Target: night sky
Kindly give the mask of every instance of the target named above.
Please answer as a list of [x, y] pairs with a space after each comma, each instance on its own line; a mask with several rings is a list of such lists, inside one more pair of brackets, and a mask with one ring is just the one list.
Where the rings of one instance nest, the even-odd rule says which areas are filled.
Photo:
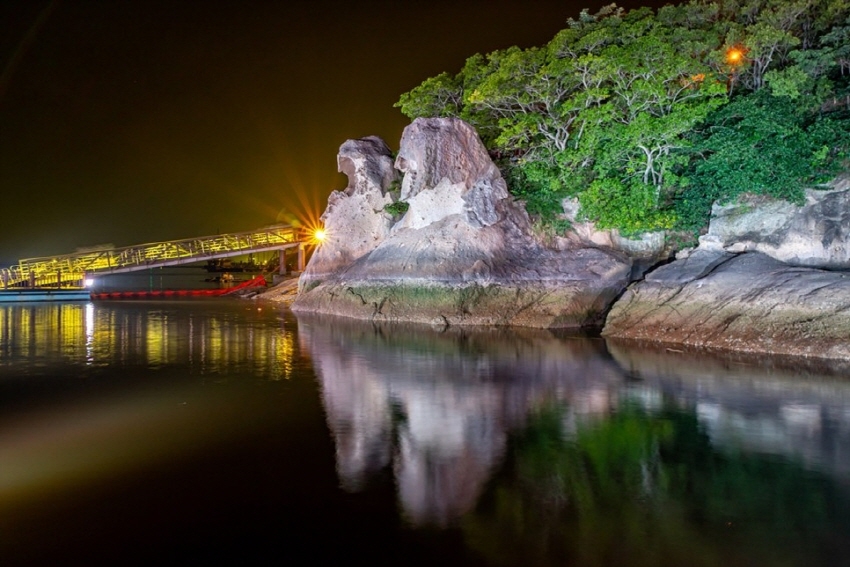
[[[0, 266], [25, 258], [73, 252], [77, 248], [109, 243], [119, 246], [259, 228], [279, 221], [287, 211], [302, 217], [320, 215], [330, 191], [345, 187], [345, 177], [336, 172], [336, 152], [346, 139], [380, 135], [394, 151], [407, 120], [393, 105], [401, 94], [441, 71], [458, 72], [468, 56], [514, 46], [542, 45], [585, 7], [594, 12], [607, 1], [553, 0], [262, 1], [108, 0], [0, 0]], [[620, 1], [627, 8], [658, 3]]]

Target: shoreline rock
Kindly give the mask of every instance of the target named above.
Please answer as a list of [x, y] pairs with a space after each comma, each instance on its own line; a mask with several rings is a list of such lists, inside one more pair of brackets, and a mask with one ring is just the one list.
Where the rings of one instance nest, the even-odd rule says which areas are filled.
[[[802, 206], [763, 197], [744, 196], [734, 204], [715, 205], [710, 228], [695, 251], [680, 251], [675, 261], [663, 264], [672, 252], [665, 234], [647, 234], [636, 240], [625, 239], [615, 231], [599, 231], [590, 223], [577, 223], [565, 237], [537, 237], [525, 208], [510, 197], [504, 180], [472, 127], [458, 118], [416, 119], [405, 129], [394, 164], [388, 146], [378, 137], [346, 141], [339, 150], [338, 169], [350, 178], [346, 190], [333, 192], [322, 218], [330, 238], [317, 249], [300, 280], [292, 311], [392, 323], [407, 322], [440, 326], [500, 326], [600, 330], [605, 338], [743, 352], [850, 361], [850, 270], [850, 244], [850, 175], [840, 176], [824, 191], [808, 190]], [[564, 218], [579, 219], [577, 201], [564, 201]]]
[[850, 273], [791, 266], [758, 252], [735, 255], [721, 251], [699, 250], [687, 257], [652, 271], [643, 281], [631, 285], [610, 311], [602, 333], [604, 337], [678, 344], [755, 353], [779, 354], [830, 359], [850, 359]]
[[[353, 258], [344, 238], [362, 223], [373, 227], [373, 220], [363, 207], [349, 207], [343, 203], [364, 195], [386, 193], [387, 187], [374, 185], [361, 191], [348, 191], [335, 197], [324, 217], [328, 234], [340, 238], [324, 244], [303, 275], [300, 292], [291, 310], [390, 322], [403, 321], [443, 325], [504, 325], [549, 328], [599, 327], [610, 304], [628, 282], [633, 262], [626, 255], [602, 248], [576, 245], [563, 249], [548, 247], [534, 237], [530, 220], [524, 208], [509, 196], [505, 183], [473, 128], [462, 120], [446, 118], [417, 119], [404, 130], [396, 166], [404, 175], [399, 195], [410, 207], [386, 233], [376, 234], [371, 249], [362, 249], [359, 257]], [[356, 169], [346, 171], [354, 188], [361, 176]], [[354, 165], [367, 168], [367, 161]], [[336, 215], [336, 210], [353, 213]], [[375, 210], [371, 216], [386, 214]]]

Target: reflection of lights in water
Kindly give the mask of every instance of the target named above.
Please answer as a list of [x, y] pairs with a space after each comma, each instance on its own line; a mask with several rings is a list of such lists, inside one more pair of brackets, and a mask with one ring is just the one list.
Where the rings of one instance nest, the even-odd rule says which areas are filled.
[[85, 343], [86, 353], [85, 357], [88, 365], [93, 364], [94, 360], [94, 343], [95, 329], [94, 304], [90, 302], [85, 305]]
[[228, 314], [222, 315], [191, 311], [125, 308], [127, 304], [110, 304], [82, 303], [47, 303], [36, 305], [0, 305], [0, 366], [24, 361], [32, 370], [46, 363], [64, 362], [92, 367], [131, 364], [140, 359], [150, 368], [160, 368], [175, 364], [186, 364], [194, 374], [225, 374], [242, 373], [247, 369], [268, 379], [290, 379], [294, 372], [295, 340], [293, 333], [275, 324], [265, 325], [268, 310], [252, 307], [247, 321]]
[[167, 315], [160, 313], [152, 314], [148, 317], [145, 335], [147, 362], [152, 365], [157, 366], [163, 365], [168, 362], [167, 349], [168, 334], [167, 319]]
[[295, 345], [293, 334], [287, 331], [282, 331], [282, 334], [272, 337], [272, 349], [275, 355], [272, 359], [273, 363], [272, 371], [271, 375], [272, 379], [279, 380], [281, 377], [287, 380], [291, 378], [294, 369]]

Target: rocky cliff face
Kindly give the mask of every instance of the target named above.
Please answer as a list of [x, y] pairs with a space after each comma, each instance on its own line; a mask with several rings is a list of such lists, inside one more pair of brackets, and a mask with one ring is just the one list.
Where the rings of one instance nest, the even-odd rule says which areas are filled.
[[[618, 252], [594, 247], [549, 248], [534, 238], [526, 211], [509, 197], [504, 181], [472, 127], [457, 118], [417, 119], [404, 131], [396, 166], [404, 175], [399, 198], [410, 205], [404, 216], [384, 232], [386, 213], [372, 205], [339, 204], [361, 197], [347, 190], [344, 197], [333, 196], [324, 218], [331, 241], [321, 246], [302, 278], [302, 289], [292, 307], [293, 311], [325, 313], [372, 320], [422, 322], [443, 325], [513, 325], [537, 327], [578, 327], [598, 325], [612, 300], [628, 282], [632, 260]], [[351, 250], [349, 231], [362, 234], [361, 226], [371, 227], [367, 244]], [[354, 169], [343, 170], [351, 177], [359, 177], [358, 168], [369, 168], [365, 163], [352, 161]], [[366, 193], [377, 196], [377, 188]]]

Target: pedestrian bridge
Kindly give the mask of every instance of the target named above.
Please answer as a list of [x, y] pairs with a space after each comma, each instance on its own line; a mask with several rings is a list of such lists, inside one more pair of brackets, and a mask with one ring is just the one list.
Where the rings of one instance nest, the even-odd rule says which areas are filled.
[[285, 255], [287, 249], [296, 249], [298, 256], [298, 270], [304, 270], [304, 245], [311, 240], [304, 232], [289, 225], [276, 225], [253, 231], [201, 237], [98, 250], [84, 251], [52, 257], [33, 258], [19, 260], [18, 264], [7, 268], [0, 268], [0, 283], [4, 289], [27, 287], [83, 287], [85, 279], [91, 275], [123, 273], [159, 267], [173, 266], [267, 251], [280, 250], [280, 271], [285, 270]]

